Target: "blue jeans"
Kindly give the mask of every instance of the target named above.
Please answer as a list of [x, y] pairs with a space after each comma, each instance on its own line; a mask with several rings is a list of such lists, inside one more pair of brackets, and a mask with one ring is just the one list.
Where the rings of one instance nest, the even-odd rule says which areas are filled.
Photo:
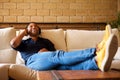
[[98, 68], [98, 67], [95, 61], [95, 48], [90, 48], [88, 49], [75, 51], [67, 52], [60, 50], [48, 52], [37, 53], [35, 54], [30, 57], [29, 58], [27, 61], [26, 66], [32, 69], [41, 71], [46, 70], [97, 70]]

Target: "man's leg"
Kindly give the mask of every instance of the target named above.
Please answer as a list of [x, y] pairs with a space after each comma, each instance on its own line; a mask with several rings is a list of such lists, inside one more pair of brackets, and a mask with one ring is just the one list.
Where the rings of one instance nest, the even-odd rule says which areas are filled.
[[92, 57], [82, 62], [79, 62], [75, 64], [71, 65], [61, 65], [56, 68], [58, 70], [98, 70], [99, 69], [96, 63], [95, 57]]
[[76, 51], [64, 52], [66, 51], [59, 50], [55, 52], [54, 56], [53, 56], [49, 58], [50, 62], [56, 63], [62, 65], [71, 65], [75, 64], [79, 62], [79, 63], [87, 60], [92, 57], [95, 57], [96, 53], [95, 55], [95, 50], [97, 49], [93, 48], [90, 48], [88, 49], [80, 50]]
[[108, 71], [110, 69], [111, 63], [116, 52], [118, 48], [118, 42], [117, 37], [113, 34], [112, 33], [106, 41], [106, 43], [104, 43], [104, 44], [99, 51], [96, 52], [97, 56], [96, 57], [97, 64], [100, 70], [103, 71]]
[[54, 69], [55, 67], [59, 65], [59, 64], [51, 62], [50, 61], [50, 57], [54, 55], [54, 52], [44, 52], [40, 53], [37, 53], [33, 55], [27, 60], [26, 65], [28, 67], [34, 70], [36, 70], [41, 71]]
[[85, 61], [90, 58], [95, 56], [95, 48], [91, 48], [89, 49], [81, 50], [77, 51], [65, 52], [61, 50], [59, 50], [51, 52], [45, 52], [36, 54], [30, 57], [27, 62], [26, 65], [27, 66], [30, 68], [34, 69], [35, 70], [47, 70], [54, 69], [60, 65], [71, 65], [75, 64], [79, 62], [79, 63], [83, 61]]

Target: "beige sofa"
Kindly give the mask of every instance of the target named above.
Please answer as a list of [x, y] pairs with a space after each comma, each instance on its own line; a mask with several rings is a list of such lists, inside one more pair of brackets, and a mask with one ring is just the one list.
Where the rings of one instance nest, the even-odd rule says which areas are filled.
[[[17, 35], [22, 31], [20, 29], [19, 31], [13, 28], [3, 28], [5, 29], [0, 29], [0, 80], [8, 80], [9, 78], [10, 77], [16, 80], [36, 80], [36, 73], [37, 71], [32, 70], [28, 68], [24, 65], [24, 61], [21, 57], [20, 53], [15, 51], [11, 48], [9, 43], [11, 39]], [[68, 51], [78, 50], [88, 48], [95, 47], [102, 39], [104, 33], [104, 29], [103, 31], [94, 31], [80, 30], [76, 30], [70, 29], [65, 31], [61, 29], [52, 29], [50, 30], [42, 30], [42, 32], [41, 36], [50, 39], [55, 45], [56, 49]], [[113, 60], [111, 68], [118, 69], [120, 70], [120, 49], [118, 46], [118, 50]], [[118, 39], [120, 41], [119, 38], [118, 31], [117, 29], [112, 29], [113, 33], [115, 33], [117, 35]], [[28, 38], [28, 36], [26, 37], [24, 37], [24, 39]], [[119, 47], [120, 46], [120, 42], [119, 42]]]

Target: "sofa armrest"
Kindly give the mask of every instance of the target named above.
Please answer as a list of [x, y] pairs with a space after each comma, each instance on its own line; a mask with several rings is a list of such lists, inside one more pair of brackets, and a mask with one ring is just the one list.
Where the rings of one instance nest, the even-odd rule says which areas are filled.
[[24, 65], [12, 64], [11, 66], [10, 64], [9, 72], [9, 76], [14, 79], [17, 80], [36, 80], [37, 71], [33, 70], [32, 70], [28, 68]]
[[11, 64], [0, 64], [0, 80], [8, 80], [8, 69], [10, 65]]
[[120, 70], [120, 59], [114, 59], [112, 62], [111, 69], [113, 69]]

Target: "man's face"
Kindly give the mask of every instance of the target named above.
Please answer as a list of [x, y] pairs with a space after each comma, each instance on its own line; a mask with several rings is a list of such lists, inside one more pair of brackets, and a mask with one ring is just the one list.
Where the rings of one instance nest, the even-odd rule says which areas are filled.
[[39, 26], [38, 28], [37, 24], [33, 23], [30, 23], [27, 28], [28, 32], [30, 36], [34, 37], [39, 35]]

